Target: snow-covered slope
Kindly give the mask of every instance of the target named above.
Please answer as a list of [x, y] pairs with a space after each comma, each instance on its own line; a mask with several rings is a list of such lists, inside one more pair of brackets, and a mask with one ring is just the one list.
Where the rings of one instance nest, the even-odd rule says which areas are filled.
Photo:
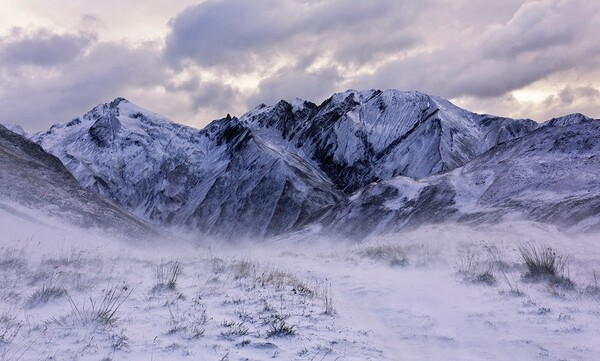
[[121, 98], [100, 106], [66, 124], [53, 126], [50, 130], [33, 136], [34, 140], [59, 158], [85, 188], [96, 191], [113, 199], [120, 205], [141, 217], [165, 226], [187, 226], [205, 233], [233, 238], [245, 236], [260, 237], [281, 233], [302, 224], [339, 199], [338, 193], [328, 180], [298, 157], [275, 148], [257, 137], [235, 118], [229, 117], [215, 121], [202, 130], [180, 125], [137, 106]]
[[516, 120], [472, 113], [457, 107], [446, 100], [417, 92], [403, 92], [396, 90], [381, 91], [377, 90], [361, 91], [350, 90], [334, 95], [319, 106], [299, 99], [289, 103], [282, 100], [274, 106], [260, 106], [242, 116], [240, 120], [256, 133], [280, 147], [296, 154], [323, 171], [347, 195], [371, 183], [400, 175], [416, 178], [421, 178], [460, 167], [497, 144], [525, 135], [538, 126], [533, 120]]
[[405, 177], [399, 177], [367, 187], [333, 210], [322, 222], [330, 225], [330, 231], [357, 238], [378, 233], [388, 233], [429, 223], [449, 222], [476, 223], [496, 223], [504, 221], [525, 220], [551, 223], [563, 228], [592, 231], [600, 229], [600, 162], [600, 120], [584, 120], [568, 125], [560, 121], [560, 126], [548, 124], [521, 138], [498, 145], [462, 167], [451, 172], [417, 180]]
[[35, 223], [41, 223], [41, 218], [53, 220], [57, 223], [66, 222], [77, 226], [96, 228], [100, 231], [137, 237], [159, 235], [158, 231], [124, 211], [100, 195], [83, 189], [57, 158], [47, 153], [38, 145], [0, 125], [0, 212]]

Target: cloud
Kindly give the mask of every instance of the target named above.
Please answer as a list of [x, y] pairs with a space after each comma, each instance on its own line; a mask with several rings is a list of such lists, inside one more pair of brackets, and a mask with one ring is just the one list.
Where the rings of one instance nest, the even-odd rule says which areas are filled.
[[49, 29], [37, 29], [33, 30], [15, 29], [12, 36], [3, 39], [0, 46], [3, 50], [0, 62], [0, 106], [3, 110], [1, 122], [19, 123], [28, 131], [40, 131], [57, 122], [65, 122], [88, 111], [97, 104], [122, 96], [140, 105], [180, 121], [201, 126], [213, 119], [229, 112], [231, 108], [239, 109], [243, 107], [238, 90], [217, 81], [203, 81], [197, 76], [185, 81], [176, 81], [178, 74], [166, 63], [160, 44], [150, 42], [135, 44], [124, 41], [120, 42], [98, 41], [95, 37], [79, 33], [58, 34]]
[[[188, 7], [189, 0], [176, 0], [170, 23], [166, 24], [168, 6], [158, 0], [130, 6], [134, 12], [114, 13], [114, 0], [91, 7], [77, 5], [78, 13], [50, 20], [76, 28], [15, 28], [0, 38], [0, 106], [4, 109], [1, 121], [21, 123], [29, 130], [40, 130], [55, 122], [66, 121], [100, 103], [122, 96], [181, 122], [201, 126], [225, 114], [239, 115], [261, 103], [272, 104], [281, 99], [304, 98], [318, 103], [336, 92], [348, 89], [393, 88], [422, 91], [458, 101], [461, 106], [481, 112], [540, 120], [578, 110], [599, 118], [600, 45], [595, 36], [600, 19], [600, 2], [588, 0], [510, 0], [491, 2], [476, 0], [405, 0], [354, 1], [350, 0], [206, 0]], [[45, 14], [62, 14], [55, 6], [40, 2]], [[130, 24], [116, 20], [130, 18]]]
[[343, 79], [335, 69], [328, 68], [310, 72], [303, 71], [302, 69], [286, 69], [278, 72], [272, 76], [261, 81], [258, 87], [258, 91], [246, 100], [247, 107], [252, 107], [262, 103], [273, 104], [282, 99], [286, 100], [290, 100], [297, 97], [303, 99], [317, 102], [326, 98], [335, 92], [339, 90], [338, 83]]
[[190, 61], [201, 66], [215, 68], [232, 72], [263, 71], [273, 66], [283, 59], [287, 60], [286, 66], [292, 65], [306, 57], [316, 54], [334, 56], [339, 61], [356, 61], [362, 63], [381, 53], [390, 53], [406, 48], [418, 39], [412, 34], [403, 34], [410, 26], [410, 19], [419, 16], [418, 4], [426, 1], [408, 1], [400, 2], [389, 0], [373, 2], [355, 2], [349, 5], [347, 1], [337, 0], [323, 1], [273, 0], [259, 0], [250, 2], [242, 0], [221, 1], [209, 0], [188, 8], [171, 21], [171, 31], [166, 40], [166, 55], [173, 62]]
[[585, 86], [579, 87], [574, 88], [569, 85], [558, 92], [558, 98], [563, 104], [568, 105], [573, 104], [576, 100], [580, 99], [585, 98], [589, 99], [593, 101], [597, 101], [600, 97], [600, 92], [599, 90], [589, 86]]
[[599, 19], [600, 6], [596, 1], [576, 0], [507, 1], [483, 6], [479, 1], [467, 0], [454, 4], [437, 1], [382, 1], [376, 2], [261, 0], [255, 2], [210, 0], [186, 9], [171, 21], [171, 33], [167, 36], [165, 55], [173, 65], [191, 64], [225, 74], [256, 74], [260, 79], [258, 86], [247, 98], [248, 107], [282, 98], [305, 96], [311, 99], [322, 99], [329, 90], [341, 91], [345, 88], [387, 88], [416, 89], [450, 98], [468, 96], [482, 99], [498, 97], [552, 75], [578, 67], [597, 64], [600, 51], [592, 29]]
[[47, 66], [56, 66], [71, 61], [81, 54], [95, 39], [95, 34], [91, 33], [65, 34], [58, 34], [50, 32], [47, 29], [27, 30], [19, 28], [14, 28], [9, 36], [0, 39], [0, 61], [5, 65], [24, 66], [22, 65]]
[[510, 21], [505, 24], [492, 26], [482, 37], [482, 47], [484, 55], [488, 58], [513, 59], [524, 54], [537, 52], [541, 50], [547, 50], [557, 47], [571, 44], [582, 32], [586, 31], [589, 19], [588, 12], [599, 8], [591, 2], [587, 1], [582, 2], [578, 1], [567, 2], [563, 1], [537, 1], [523, 4]]
[[382, 66], [373, 74], [369, 74], [353, 82], [359, 87], [382, 85], [386, 87], [398, 87], [410, 89], [418, 89], [447, 97], [472, 96], [480, 98], [501, 96], [513, 90], [520, 89], [552, 74], [592, 64], [599, 65], [600, 48], [596, 40], [594, 28], [600, 19], [600, 3], [582, 0], [563, 1], [545, 0], [524, 3], [506, 23], [492, 24], [484, 29], [478, 37], [474, 36], [468, 41], [453, 43], [429, 52], [421, 52], [414, 55], [390, 62]]
[[3, 85], [0, 89], [0, 106], [4, 109], [3, 120], [22, 124], [29, 130], [39, 128], [43, 125], [65, 121], [87, 110], [101, 102], [110, 100], [119, 95], [125, 95], [130, 89], [139, 88], [150, 89], [160, 84], [167, 75], [167, 69], [158, 47], [150, 44], [142, 45], [133, 45], [125, 43], [97, 42], [94, 37], [80, 34], [57, 34], [48, 29], [38, 29], [24, 33], [18, 29], [9, 40], [2, 42], [3, 55], [0, 59], [0, 80]]

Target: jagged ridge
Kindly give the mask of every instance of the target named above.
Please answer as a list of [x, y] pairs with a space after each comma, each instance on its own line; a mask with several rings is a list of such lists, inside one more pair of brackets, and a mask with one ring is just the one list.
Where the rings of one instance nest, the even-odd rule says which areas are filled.
[[538, 126], [533, 120], [518, 120], [475, 114], [456, 107], [446, 100], [417, 92], [402, 92], [397, 90], [375, 91], [350, 91], [334, 95], [319, 106], [297, 99], [293, 104], [283, 101], [271, 107], [262, 105], [241, 117], [241, 121], [263, 137], [309, 161], [328, 175], [338, 188], [349, 194], [371, 183], [401, 175], [416, 178], [420, 178], [454, 169], [464, 164], [499, 143], [525, 135]]
[[203, 131], [177, 124], [132, 104], [124, 99], [117, 99], [110, 103], [99, 105], [87, 114], [64, 125], [55, 125], [47, 132], [34, 135], [34, 140], [61, 159], [83, 186], [114, 199], [117, 203], [141, 217], [165, 226], [185, 226], [205, 233], [233, 238], [242, 237], [262, 237], [287, 231], [304, 223], [323, 208], [335, 203], [340, 196], [327, 179], [305, 171], [311, 167], [304, 165], [301, 159], [286, 159], [283, 153], [275, 154], [245, 126], [235, 118], [228, 117], [212, 122]]

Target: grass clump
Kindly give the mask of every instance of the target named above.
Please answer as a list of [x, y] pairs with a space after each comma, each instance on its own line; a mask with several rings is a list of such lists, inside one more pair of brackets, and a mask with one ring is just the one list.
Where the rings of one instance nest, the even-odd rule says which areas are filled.
[[594, 283], [589, 285], [585, 288], [585, 292], [590, 295], [595, 296], [597, 295], [600, 296], [600, 278], [597, 273], [594, 269], [593, 274]]
[[490, 286], [496, 285], [497, 280], [493, 272], [494, 265], [490, 260], [484, 261], [481, 260], [480, 253], [470, 249], [463, 249], [458, 252], [455, 268], [457, 273], [462, 276], [464, 280], [473, 283], [484, 284]]
[[0, 346], [10, 343], [17, 335], [22, 328], [22, 324], [15, 319], [17, 318], [6, 313], [5, 313], [0, 316]]
[[157, 284], [153, 287], [152, 291], [155, 292], [165, 290], [175, 290], [177, 285], [177, 281], [179, 276], [181, 272], [181, 266], [179, 261], [172, 261], [168, 262], [161, 262], [157, 268], [156, 272]]
[[182, 313], [177, 305], [173, 309], [169, 304], [168, 308], [171, 319], [170, 322], [170, 326], [166, 334], [169, 335], [180, 333], [186, 339], [197, 339], [205, 335], [205, 326], [208, 321], [205, 306], [199, 303], [194, 303], [190, 309], [186, 309]]
[[68, 295], [71, 307], [71, 312], [67, 315], [59, 318], [55, 318], [54, 322], [65, 327], [80, 326], [102, 326], [100, 327], [114, 326], [119, 320], [118, 311], [123, 304], [129, 297], [132, 293], [132, 289], [125, 285], [118, 285], [102, 291], [101, 295], [95, 298], [89, 297], [89, 303], [78, 304]]
[[367, 247], [366, 247], [360, 251], [361, 256], [376, 261], [383, 261], [388, 262], [390, 266], [401, 267], [407, 266], [409, 263], [408, 254], [408, 250], [406, 246], [393, 244], [379, 244]]
[[296, 326], [287, 324], [283, 318], [277, 316], [270, 325], [270, 329], [267, 333], [267, 337], [271, 338], [274, 337], [283, 337], [292, 336], [296, 334]]
[[27, 299], [26, 304], [27, 307], [32, 308], [37, 306], [46, 304], [52, 300], [60, 299], [68, 294], [65, 288], [56, 286], [51, 284], [44, 284]]
[[232, 320], [225, 320], [220, 326], [226, 329], [220, 333], [221, 338], [230, 339], [245, 336], [249, 334], [249, 328], [245, 326], [245, 322], [239, 322]]
[[524, 279], [534, 281], [548, 281], [550, 285], [563, 289], [575, 289], [575, 283], [568, 277], [564, 274], [567, 269], [568, 263], [568, 256], [559, 254], [555, 250], [550, 247], [539, 248], [531, 244], [519, 246], [519, 252], [525, 264], [527, 270], [523, 277]]

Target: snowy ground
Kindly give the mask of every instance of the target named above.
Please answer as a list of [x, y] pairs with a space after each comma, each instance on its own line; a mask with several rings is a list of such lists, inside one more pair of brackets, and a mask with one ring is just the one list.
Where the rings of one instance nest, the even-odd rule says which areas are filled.
[[[258, 245], [219, 246], [206, 244], [141, 242], [134, 245], [121, 241], [109, 241], [90, 235], [73, 236], [70, 232], [45, 226], [18, 227], [17, 221], [4, 214], [4, 230], [10, 222], [12, 228], [0, 237], [0, 360], [375, 360], [600, 360], [600, 278], [600, 245], [592, 238], [573, 239], [548, 229], [519, 224], [480, 231], [453, 226], [437, 227], [358, 244], [317, 241], [286, 240]], [[527, 271], [517, 247], [528, 244], [550, 248], [570, 258], [562, 275], [574, 282], [575, 286], [523, 279]]]

